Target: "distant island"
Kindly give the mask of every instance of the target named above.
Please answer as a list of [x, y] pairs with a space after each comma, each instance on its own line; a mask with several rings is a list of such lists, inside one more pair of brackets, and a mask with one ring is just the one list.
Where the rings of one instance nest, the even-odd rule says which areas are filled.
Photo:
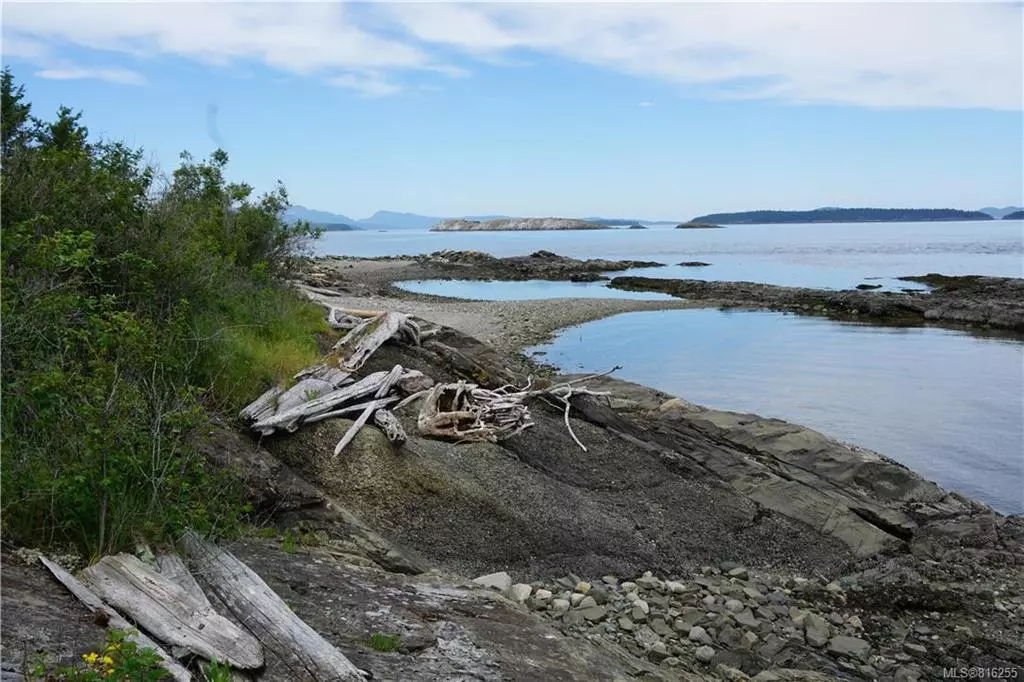
[[432, 227], [430, 231], [527, 231], [550, 230], [583, 230], [610, 229], [607, 225], [578, 219], [560, 218], [503, 218], [491, 220], [449, 219], [439, 221]]
[[722, 228], [722, 225], [715, 224], [710, 222], [702, 222], [697, 220], [693, 220], [676, 225], [676, 229], [713, 229]]
[[1024, 220], [1024, 210], [1018, 210], [1007, 214], [1002, 217], [1002, 220]]
[[705, 215], [694, 218], [691, 222], [730, 224], [824, 223], [873, 222], [909, 222], [994, 220], [991, 215], [978, 211], [968, 211], [953, 209], [903, 209], [881, 208], [823, 208], [814, 210], [794, 211], [764, 210], [730, 213], [722, 213]]
[[320, 228], [327, 232], [336, 231], [352, 231], [361, 230], [362, 228], [345, 223], [313, 223], [314, 227]]
[[583, 221], [595, 223], [611, 227], [631, 227], [635, 225], [664, 225], [671, 224], [675, 221], [654, 220], [615, 218], [587, 217]]

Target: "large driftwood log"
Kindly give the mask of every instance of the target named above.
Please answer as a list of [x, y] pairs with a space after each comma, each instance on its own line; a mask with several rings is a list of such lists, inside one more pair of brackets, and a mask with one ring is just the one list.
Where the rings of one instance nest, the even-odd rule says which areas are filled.
[[329, 410], [344, 403], [374, 394], [380, 386], [383, 379], [387, 376], [387, 372], [376, 372], [355, 383], [338, 389], [287, 411], [276, 414], [253, 424], [250, 428], [268, 435], [280, 427], [287, 428], [291, 425], [297, 424], [301, 418], [318, 414]]
[[[387, 312], [382, 315], [364, 320], [360, 325], [353, 329], [334, 346], [333, 352], [338, 358], [339, 365], [343, 370], [353, 372], [359, 369], [372, 354], [385, 342], [398, 334], [399, 330], [412, 324], [407, 314], [393, 312]], [[414, 335], [418, 345], [418, 330], [406, 332], [406, 337]]]
[[191, 682], [192, 676], [188, 670], [179, 664], [155, 642], [140, 632], [118, 612], [106, 604], [95, 594], [61, 567], [45, 557], [40, 556], [40, 561], [51, 573], [59, 581], [92, 613], [98, 617], [102, 616], [109, 630], [118, 630], [126, 633], [126, 639], [132, 642], [140, 649], [150, 649], [160, 658], [162, 667], [178, 682]]
[[204, 540], [194, 532], [188, 531], [183, 536], [182, 543], [198, 576], [226, 606], [237, 620], [245, 625], [265, 647], [274, 653], [288, 666], [291, 680], [311, 682], [362, 680], [364, 676], [345, 656], [296, 615], [256, 573], [227, 551]]
[[187, 590], [131, 555], [105, 556], [97, 563], [83, 570], [81, 574], [82, 581], [105, 601], [125, 613], [147, 631], [168, 645], [179, 647], [206, 659], [226, 662], [236, 668], [252, 670], [262, 667], [264, 663], [262, 648], [256, 639], [213, 610], [207, 598], [198, 599]]

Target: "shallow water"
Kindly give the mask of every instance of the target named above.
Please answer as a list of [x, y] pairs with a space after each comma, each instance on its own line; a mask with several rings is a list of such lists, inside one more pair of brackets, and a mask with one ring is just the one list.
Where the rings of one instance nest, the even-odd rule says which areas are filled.
[[894, 328], [835, 322], [781, 313], [700, 309], [627, 313], [566, 330], [552, 343], [533, 349], [547, 352], [541, 359], [570, 372], [599, 372], [616, 363], [624, 367], [616, 376], [663, 390], [698, 404], [780, 418], [816, 429], [838, 439], [883, 453], [947, 488], [965, 493], [1006, 513], [1024, 513], [1024, 343], [1015, 339], [934, 328]]
[[[680, 230], [658, 225], [646, 230], [617, 229], [592, 231], [500, 232], [353, 231], [328, 233], [316, 244], [317, 253], [350, 256], [411, 255], [446, 249], [479, 250], [498, 256], [524, 255], [542, 249], [577, 258], [609, 258], [646, 260], [664, 263], [671, 267], [628, 272], [655, 277], [760, 282], [782, 285], [846, 289], [861, 283], [883, 284], [888, 291], [917, 285], [895, 281], [896, 277], [929, 273], [1024, 276], [1024, 221], [983, 221], [973, 222], [770, 225], [735, 225], [720, 229]], [[677, 267], [682, 261], [705, 261], [710, 267]]]
[[605, 298], [651, 300], [679, 300], [668, 294], [657, 292], [636, 292], [608, 288], [605, 282], [572, 283], [541, 280], [511, 281], [416, 280], [397, 283], [399, 287], [413, 292], [458, 298], [482, 300], [530, 300], [572, 297], [577, 298]]

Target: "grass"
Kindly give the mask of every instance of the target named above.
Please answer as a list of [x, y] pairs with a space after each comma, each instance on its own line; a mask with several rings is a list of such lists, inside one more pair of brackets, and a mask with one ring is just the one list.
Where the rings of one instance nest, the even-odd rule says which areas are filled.
[[390, 635], [378, 632], [372, 634], [369, 641], [370, 647], [375, 651], [387, 653], [398, 651], [402, 645], [402, 640], [400, 635], [394, 634]]

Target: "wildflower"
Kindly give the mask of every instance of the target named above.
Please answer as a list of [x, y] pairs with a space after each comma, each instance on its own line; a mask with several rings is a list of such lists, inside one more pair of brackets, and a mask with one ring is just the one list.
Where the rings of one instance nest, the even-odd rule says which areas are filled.
[[104, 666], [109, 667], [113, 667], [114, 663], [113, 659], [109, 656], [106, 655], [101, 659]]
[[89, 653], [81, 655], [83, 659], [87, 664], [91, 665], [95, 664], [98, 658], [98, 654], [94, 653]]

